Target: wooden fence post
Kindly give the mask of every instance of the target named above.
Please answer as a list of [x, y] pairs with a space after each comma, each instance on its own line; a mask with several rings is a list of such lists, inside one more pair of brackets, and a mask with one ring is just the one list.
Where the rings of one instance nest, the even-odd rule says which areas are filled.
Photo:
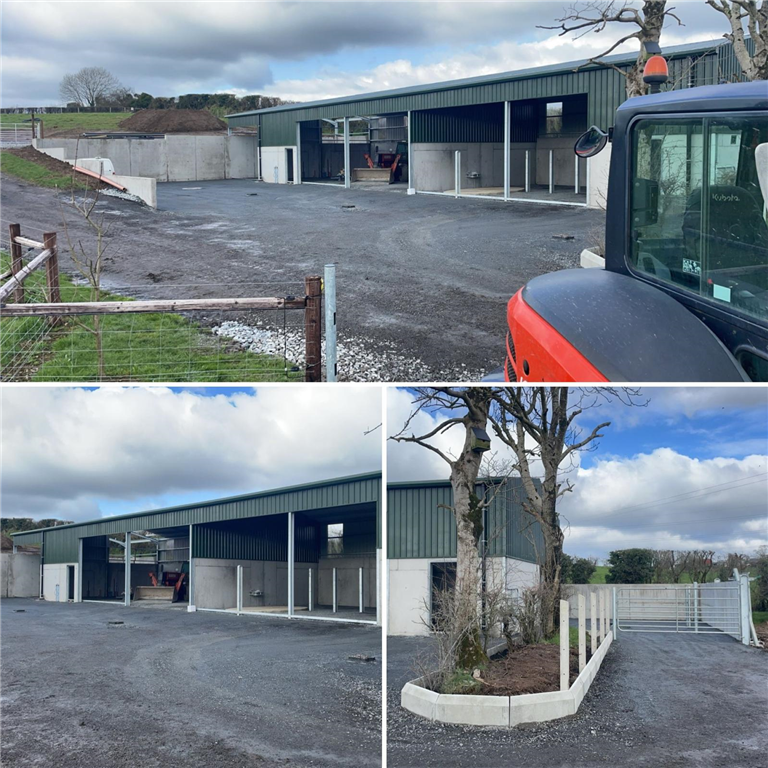
[[306, 306], [305, 311], [305, 382], [319, 382], [322, 378], [322, 360], [321, 351], [322, 329], [322, 299], [321, 278], [317, 276], [305, 277]]
[[[61, 301], [57, 246], [57, 237], [56, 233], [44, 233], [43, 240], [45, 249], [50, 250], [51, 254], [46, 263], [46, 298], [49, 303], [60, 303]], [[61, 318], [52, 317], [48, 320], [51, 325], [57, 325], [62, 322]]]
[[[15, 242], [15, 238], [21, 236], [21, 229], [19, 224], [9, 224], [11, 262], [11, 271], [14, 276], [23, 268], [22, 251], [22, 246]], [[24, 300], [24, 288], [21, 284], [14, 292], [14, 301], [21, 304]]]

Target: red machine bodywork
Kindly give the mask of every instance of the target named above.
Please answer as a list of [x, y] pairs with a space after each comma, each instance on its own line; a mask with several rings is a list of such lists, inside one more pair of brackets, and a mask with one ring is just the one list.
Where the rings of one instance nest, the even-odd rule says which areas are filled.
[[520, 289], [510, 300], [507, 307], [507, 319], [509, 330], [507, 337], [507, 358], [504, 370], [505, 381], [587, 382], [604, 382], [609, 380], [546, 321], [525, 303]]

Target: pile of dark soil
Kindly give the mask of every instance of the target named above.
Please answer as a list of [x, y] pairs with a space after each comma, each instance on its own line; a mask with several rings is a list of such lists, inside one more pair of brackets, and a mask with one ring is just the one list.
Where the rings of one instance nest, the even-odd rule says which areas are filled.
[[[560, 677], [559, 646], [550, 644], [538, 644], [515, 648], [503, 656], [492, 661], [482, 674], [482, 678], [486, 683], [478, 693], [485, 695], [507, 696], [534, 693], [560, 691]], [[570, 652], [570, 685], [578, 678], [578, 651], [572, 648]], [[587, 648], [587, 661], [591, 657]]]
[[151, 110], [147, 109], [138, 112], [119, 123], [120, 130], [153, 133], [179, 133], [218, 132], [228, 128], [225, 123], [206, 110], [177, 109], [159, 110]]
[[73, 166], [68, 163], [59, 160], [37, 150], [31, 146], [23, 146], [3, 149], [3, 151], [17, 156], [23, 159], [36, 164], [54, 173], [72, 177], [73, 173], [78, 186], [83, 186], [86, 182], [89, 189], [112, 189], [111, 185], [106, 184], [84, 174], [73, 172]]

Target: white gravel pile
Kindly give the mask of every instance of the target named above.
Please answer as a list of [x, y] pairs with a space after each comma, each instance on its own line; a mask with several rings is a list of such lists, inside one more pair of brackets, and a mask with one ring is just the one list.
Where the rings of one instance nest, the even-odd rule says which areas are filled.
[[[420, 359], [399, 352], [394, 342], [376, 341], [355, 336], [343, 337], [339, 335], [337, 343], [338, 377], [340, 381], [383, 382], [478, 381], [485, 373], [460, 364], [439, 369], [429, 365]], [[293, 328], [281, 329], [268, 327], [261, 324], [249, 325], [234, 321], [226, 321], [213, 328], [214, 334], [231, 339], [253, 353], [274, 355], [284, 357], [299, 367], [304, 365], [305, 340], [303, 330]], [[325, 344], [323, 340], [323, 358], [325, 355]]]

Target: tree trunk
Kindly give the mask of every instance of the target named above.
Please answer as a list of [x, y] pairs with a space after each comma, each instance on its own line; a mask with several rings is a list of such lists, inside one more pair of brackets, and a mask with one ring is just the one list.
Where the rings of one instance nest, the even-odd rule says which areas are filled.
[[651, 42], [658, 43], [660, 39], [665, 17], [666, 0], [646, 0], [643, 5], [642, 13], [643, 17], [643, 26], [641, 30], [641, 49], [638, 55], [638, 59], [628, 71], [626, 81], [626, 92], [628, 98], [644, 95], [649, 91], [643, 80], [643, 73], [646, 62], [650, 56], [646, 51], [645, 44]]

